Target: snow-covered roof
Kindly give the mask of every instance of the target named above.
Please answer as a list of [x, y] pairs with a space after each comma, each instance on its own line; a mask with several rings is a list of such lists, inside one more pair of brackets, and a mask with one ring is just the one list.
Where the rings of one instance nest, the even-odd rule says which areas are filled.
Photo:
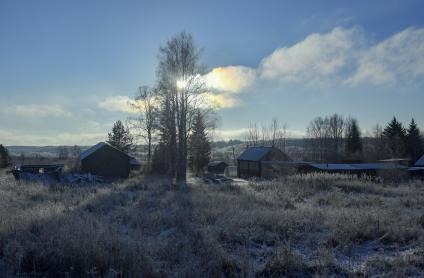
[[357, 169], [348, 164], [344, 164], [322, 163], [310, 163], [309, 165], [315, 168], [322, 170], [341, 170], [345, 171], [350, 170], [355, 170]]
[[417, 160], [415, 164], [413, 165], [416, 166], [424, 166], [424, 155], [422, 156], [421, 157], [421, 158]]
[[258, 161], [260, 160], [272, 150], [272, 147], [249, 147], [251, 148], [247, 148], [237, 159], [239, 160]]
[[321, 170], [333, 170], [346, 171], [365, 170], [369, 170], [390, 169], [404, 169], [408, 167], [393, 163], [366, 163], [346, 164], [338, 163], [334, 164], [328, 163], [330, 164], [324, 163], [310, 163], [309, 165], [315, 168], [317, 168]]
[[110, 144], [106, 142], [100, 142], [86, 150], [80, 154], [79, 159], [82, 160], [94, 153], [100, 149], [106, 146], [107, 146], [116, 150], [126, 155], [131, 158], [129, 155], [115, 147]]
[[80, 154], [79, 159], [82, 160], [84, 159], [98, 150], [105, 146], [108, 143], [102, 142], [100, 142], [95, 145], [84, 151]]
[[410, 167], [409, 166], [408, 171], [424, 171], [424, 167]]
[[268, 164], [285, 165], [292, 165], [296, 166], [303, 165], [308, 165], [312, 163], [310, 162], [297, 160], [297, 161], [295, 160], [291, 161], [293, 160], [286, 161], [272, 160], [268, 161], [268, 160], [266, 161], [262, 161], [263, 164]]

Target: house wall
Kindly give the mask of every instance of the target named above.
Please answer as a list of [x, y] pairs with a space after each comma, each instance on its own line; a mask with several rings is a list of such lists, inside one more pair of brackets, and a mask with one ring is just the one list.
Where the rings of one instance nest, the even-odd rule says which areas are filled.
[[123, 153], [120, 152], [110, 147], [106, 146], [101, 148], [81, 161], [82, 171], [91, 173], [91, 174], [103, 176], [107, 178], [128, 178], [130, 170], [129, 157]]
[[263, 157], [261, 161], [255, 161], [237, 160], [238, 177], [242, 178], [255, 177], [271, 177], [275, 175], [275, 171], [270, 170], [265, 167], [262, 163], [263, 160], [267, 160], [286, 161], [289, 159], [287, 155], [279, 149], [273, 148], [268, 154]]
[[253, 177], [260, 177], [261, 175], [261, 165], [260, 161], [254, 161], [238, 160], [238, 169], [237, 167], [238, 173], [238, 177], [244, 178]]

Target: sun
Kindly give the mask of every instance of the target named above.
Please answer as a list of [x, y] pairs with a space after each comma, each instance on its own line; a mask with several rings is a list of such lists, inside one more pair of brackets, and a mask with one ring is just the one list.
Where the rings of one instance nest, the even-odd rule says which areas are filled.
[[176, 81], [177, 88], [180, 89], [185, 89], [187, 86], [187, 81], [184, 79], [180, 79]]

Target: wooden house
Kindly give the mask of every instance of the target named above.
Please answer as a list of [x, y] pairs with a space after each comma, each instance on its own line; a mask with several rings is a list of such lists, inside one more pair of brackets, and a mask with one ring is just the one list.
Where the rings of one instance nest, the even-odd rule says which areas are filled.
[[237, 159], [237, 169], [238, 177], [244, 178], [255, 177], [263, 177], [264, 171], [264, 166], [263, 162], [268, 161], [285, 161], [289, 160], [288, 156], [283, 152], [279, 149], [274, 147], [250, 147], [245, 150]]
[[213, 161], [215, 162], [210, 162], [207, 169], [209, 173], [218, 174], [224, 174], [225, 170], [228, 165], [226, 162], [220, 161]]
[[129, 175], [131, 169], [134, 168], [135, 159], [124, 152], [116, 148], [108, 143], [101, 142], [81, 153], [80, 157], [81, 167], [82, 171], [85, 172], [111, 179], [122, 178], [127, 178]]

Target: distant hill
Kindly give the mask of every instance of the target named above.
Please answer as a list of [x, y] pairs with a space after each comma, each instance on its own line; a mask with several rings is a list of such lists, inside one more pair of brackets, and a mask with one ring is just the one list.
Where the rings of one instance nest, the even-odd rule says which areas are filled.
[[[13, 156], [18, 156], [22, 154], [26, 155], [27, 156], [35, 156], [39, 155], [45, 157], [50, 157], [57, 156], [59, 151], [60, 146], [7, 146], [6, 148], [8, 149], [9, 153]], [[86, 149], [89, 147], [87, 146], [77, 146], [82, 150]], [[65, 146], [68, 148], [72, 148], [74, 146]]]

